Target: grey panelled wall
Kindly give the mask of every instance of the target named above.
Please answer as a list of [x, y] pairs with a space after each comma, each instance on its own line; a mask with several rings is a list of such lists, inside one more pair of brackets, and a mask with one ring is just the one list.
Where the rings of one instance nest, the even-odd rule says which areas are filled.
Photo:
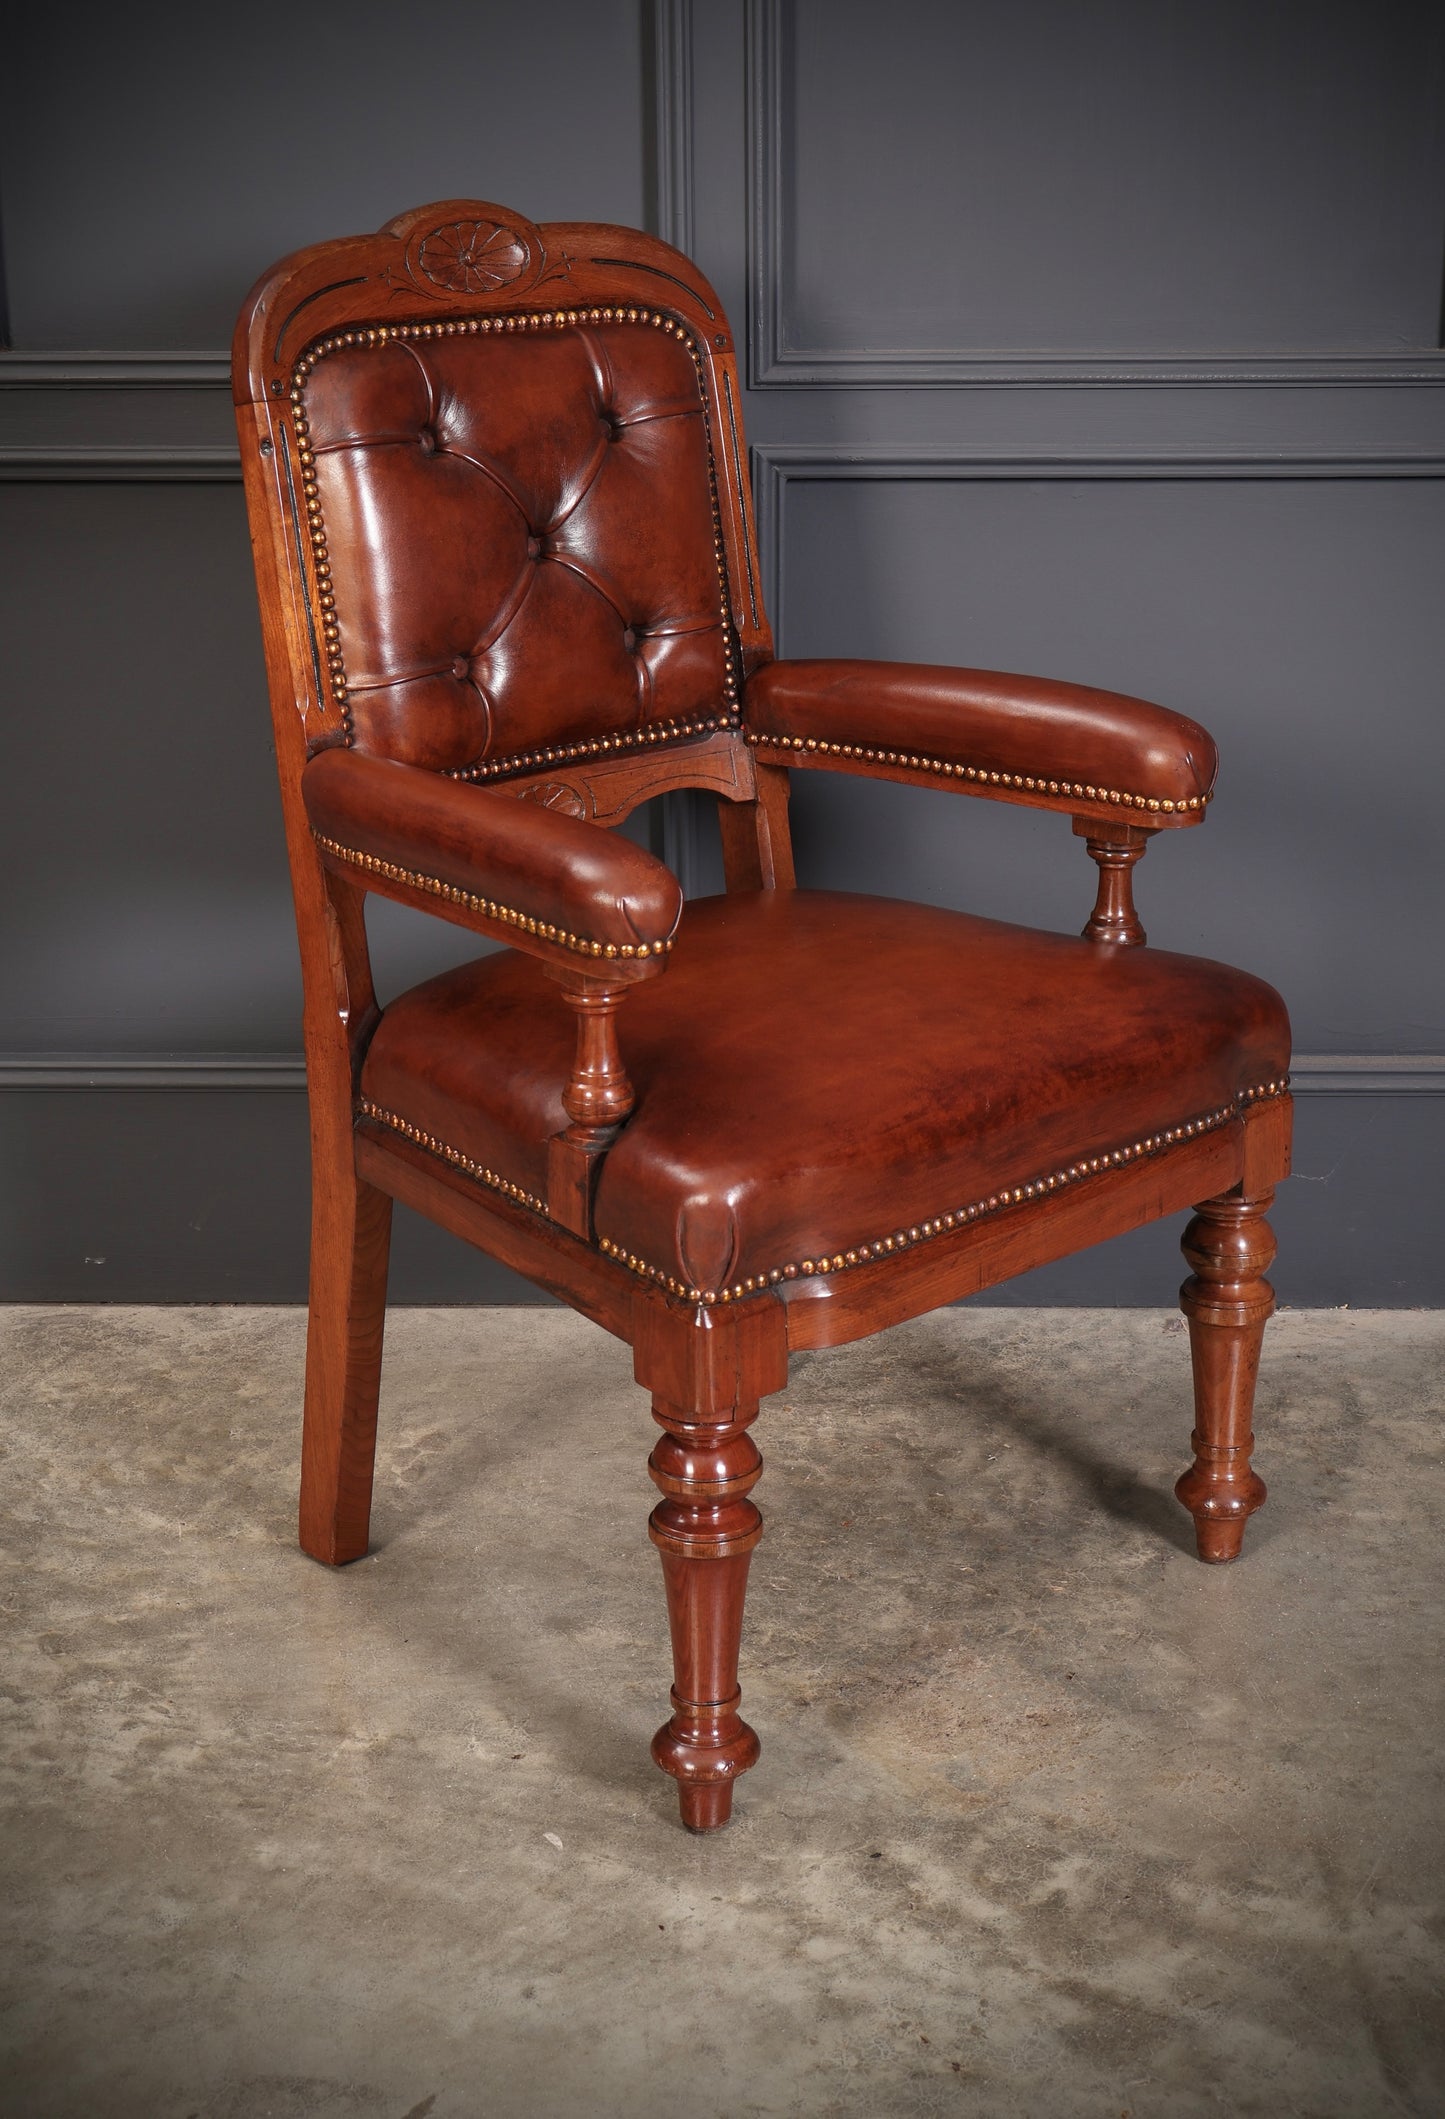
[[[638, 0], [413, 0], [403, 13], [379, 0], [300, 1], [270, 20], [202, 6], [87, 0], [8, 19], [0, 144], [0, 208], [14, 348], [0, 357], [0, 447], [7, 746], [2, 795], [7, 855], [0, 1116], [7, 1210], [0, 1228], [0, 1292], [12, 1299], [305, 1299], [306, 1131], [299, 1049], [299, 985], [225, 354], [239, 302], [260, 272], [288, 249], [380, 222], [426, 199], [475, 193], [514, 202], [531, 216], [642, 220], [652, 120]], [[400, 1300], [536, 1299], [504, 1271], [405, 1213], [398, 1228], [393, 1287]], [[457, 930], [383, 906], [372, 928], [389, 985], [469, 953]]]
[[[665, 9], [683, 145], [672, 154], [673, 230], [686, 233], [735, 315], [746, 304], [754, 483], [779, 651], [915, 657], [1025, 670], [1144, 693], [1196, 715], [1221, 738], [1221, 794], [1205, 828], [1157, 845], [1137, 877], [1143, 918], [1157, 944], [1222, 955], [1272, 978], [1290, 999], [1300, 1047], [1297, 1180], [1280, 1198], [1278, 1289], [1292, 1303], [1438, 1303], [1445, 1299], [1445, 958], [1437, 939], [1445, 896], [1442, 531], [1445, 526], [1445, 359], [1440, 348], [1445, 239], [1445, 18], [1436, 6], [1327, 0], [1306, 10], [1224, 0], [932, 4], [929, 0], [758, 0], [722, 9], [681, 0]], [[1049, 818], [810, 772], [794, 778], [799, 872], [1061, 927], [1077, 925], [1087, 890], [1076, 843]], [[1150, 1301], [1168, 1295], [1174, 1263], [1155, 1230], [1002, 1289], [998, 1300]], [[698, 873], [715, 872], [700, 833]]]
[[[294, 952], [221, 346], [244, 287], [282, 251], [436, 196], [478, 193], [543, 217], [646, 218], [700, 257], [748, 338], [748, 422], [772, 611], [783, 651], [910, 656], [1018, 668], [1145, 692], [1198, 716], [1222, 739], [1222, 793], [1206, 827], [1156, 846], [1138, 879], [1153, 940], [1228, 957], [1273, 978], [1292, 1003], [1301, 1051], [1300, 1178], [1280, 1200], [1278, 1288], [1289, 1302], [1441, 1302], [1445, 1057], [1442, 610], [1445, 27], [1435, 7], [1328, 0], [1307, 9], [1147, 1], [725, 0], [417, 1], [406, 34], [428, 65], [397, 68], [390, 7], [293, 6], [280, 39], [236, 37], [201, 9], [69, 7], [13, 30], [0, 181], [13, 352], [0, 355], [10, 874], [0, 1109], [9, 1182], [1, 1290], [24, 1299], [298, 1299], [304, 1290], [305, 1180]], [[1091, 891], [1080, 849], [1057, 819], [810, 773], [794, 799], [803, 879], [913, 894], [1060, 927], [1080, 925]], [[1166, 1235], [1152, 1229], [999, 1291], [1001, 1300], [1165, 1301], [1178, 1271]], [[528, 1290], [408, 1217], [393, 1279], [399, 1300], [526, 1299]], [[391, 985], [469, 946], [450, 930], [382, 908], [377, 953]], [[667, 817], [665, 842], [695, 889], [717, 877], [710, 821], [694, 801]]]

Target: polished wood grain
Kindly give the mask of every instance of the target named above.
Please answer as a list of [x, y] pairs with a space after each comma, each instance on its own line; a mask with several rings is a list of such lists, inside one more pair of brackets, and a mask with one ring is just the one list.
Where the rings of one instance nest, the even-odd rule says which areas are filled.
[[674, 1658], [671, 1716], [652, 1741], [653, 1760], [678, 1782], [682, 1821], [693, 1831], [715, 1830], [730, 1819], [734, 1781], [759, 1757], [759, 1738], [739, 1714], [738, 1658], [750, 1555], [762, 1535], [762, 1517], [749, 1496], [762, 1471], [762, 1458], [748, 1430], [758, 1406], [735, 1406], [727, 1418], [702, 1421], [696, 1412], [653, 1399], [653, 1417], [665, 1432], [649, 1458], [649, 1474], [663, 1497], [651, 1515], [648, 1532], [662, 1559]]
[[1199, 1559], [1216, 1564], [1238, 1558], [1248, 1517], [1264, 1504], [1267, 1488], [1252, 1468], [1252, 1410], [1265, 1324], [1274, 1309], [1274, 1291], [1263, 1275], [1276, 1254], [1276, 1242], [1265, 1216], [1273, 1196], [1270, 1190], [1250, 1199], [1236, 1191], [1200, 1203], [1181, 1243], [1192, 1272], [1180, 1291], [1180, 1303], [1189, 1325], [1195, 1394], [1194, 1463], [1176, 1484], [1176, 1496], [1195, 1518]]
[[1089, 940], [1128, 947], [1144, 945], [1148, 938], [1133, 901], [1132, 870], [1147, 849], [1149, 835], [1146, 830], [1128, 825], [1102, 826], [1083, 816], [1074, 819], [1074, 832], [1085, 839], [1087, 850], [1099, 869], [1096, 903], [1082, 933]]
[[653, 1417], [665, 1432], [649, 1458], [649, 1474], [663, 1497], [650, 1518], [649, 1533], [662, 1559], [674, 1658], [672, 1714], [653, 1740], [653, 1759], [678, 1782], [682, 1821], [691, 1831], [715, 1830], [730, 1819], [735, 1780], [758, 1758], [758, 1738], [739, 1714], [738, 1657], [750, 1557], [762, 1533], [761, 1514], [749, 1497], [763, 1466], [750, 1432], [761, 1398], [784, 1387], [787, 1377], [786, 1312], [776, 1297], [692, 1315], [649, 1294], [638, 1297], [633, 1330], [635, 1374], [652, 1395]]
[[562, 1094], [571, 1124], [549, 1142], [547, 1205], [551, 1218], [588, 1241], [592, 1236], [592, 1200], [602, 1160], [634, 1106], [635, 1093], [624, 1066], [619, 1048], [617, 1014], [628, 988], [577, 973], [553, 971], [552, 976], [561, 989], [563, 1001], [577, 1016], [577, 1042], [572, 1071]]
[[719, 805], [719, 820], [726, 888], [730, 891], [795, 888], [795, 876], [788, 811], [790, 783], [786, 769], [759, 763], [754, 768], [755, 798], [746, 805]]
[[717, 796], [723, 804], [750, 803], [755, 796], [755, 768], [751, 750], [733, 731], [682, 739], [638, 753], [520, 772], [494, 784], [503, 792], [610, 828], [622, 822], [645, 801], [686, 788]]
[[312, 1557], [337, 1567], [365, 1555], [368, 1546], [392, 1211], [392, 1198], [347, 1171], [323, 1165], [313, 1204], [311, 1276], [300, 1498], [300, 1544]]

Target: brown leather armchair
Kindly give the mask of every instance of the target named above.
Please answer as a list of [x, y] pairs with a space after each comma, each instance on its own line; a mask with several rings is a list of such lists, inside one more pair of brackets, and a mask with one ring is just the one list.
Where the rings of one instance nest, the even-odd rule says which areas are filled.
[[[840, 1345], [1198, 1201], [1184, 1241], [1196, 1408], [1193, 1464], [1178, 1484], [1205, 1560], [1232, 1560], [1265, 1488], [1250, 1466], [1252, 1399], [1274, 1248], [1264, 1212], [1289, 1163], [1288, 1020], [1268, 986], [1219, 964], [1145, 949], [1130, 873], [1153, 835], [1203, 822], [1217, 762], [1205, 731], [1166, 709], [1106, 692], [989, 672], [839, 661], [777, 662], [761, 606], [730, 332], [714, 293], [690, 261], [645, 234], [585, 224], [536, 227], [504, 208], [460, 200], [291, 256], [259, 282], [237, 326], [234, 377], [303, 964], [314, 1161], [312, 1276], [301, 1494], [301, 1544], [335, 1566], [367, 1549], [391, 1203], [403, 1199], [628, 1340], [663, 1434], [649, 1461], [675, 1654], [673, 1713], [652, 1746], [694, 1830], [721, 1826], [758, 1742], [738, 1713], [737, 1658], [761, 1460], [748, 1428], [796, 1349]], [[1063, 812], [1099, 867], [1097, 903], [1080, 939], [903, 902], [796, 888], [787, 831], [789, 770], [823, 767]], [[421, 907], [505, 946], [377, 1007], [365, 944], [366, 893]], [[686, 787], [719, 797], [727, 894], [687, 905], [666, 867], [610, 828], [651, 795]]]

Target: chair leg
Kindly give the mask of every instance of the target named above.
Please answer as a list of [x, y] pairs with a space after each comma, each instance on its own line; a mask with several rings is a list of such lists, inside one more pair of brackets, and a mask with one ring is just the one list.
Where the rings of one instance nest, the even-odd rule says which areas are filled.
[[734, 1779], [755, 1763], [760, 1749], [756, 1733], [739, 1717], [738, 1657], [750, 1557], [762, 1533], [762, 1515], [747, 1496], [763, 1470], [760, 1453], [746, 1429], [757, 1414], [757, 1403], [733, 1409], [720, 1421], [707, 1422], [654, 1398], [652, 1414], [664, 1431], [649, 1460], [649, 1473], [664, 1497], [650, 1516], [649, 1533], [662, 1559], [674, 1656], [673, 1714], [652, 1742], [654, 1762], [678, 1781], [682, 1823], [694, 1833], [718, 1829], [730, 1820]]
[[392, 1198], [347, 1172], [339, 1183], [327, 1185], [319, 1168], [314, 1175], [310, 1295], [300, 1505], [300, 1543], [308, 1555], [338, 1567], [365, 1554], [368, 1542], [392, 1211]]
[[1276, 1242], [1265, 1216], [1274, 1194], [1269, 1190], [1251, 1200], [1234, 1193], [1199, 1204], [1181, 1243], [1193, 1272], [1180, 1291], [1180, 1303], [1189, 1323], [1195, 1400], [1194, 1463], [1175, 1485], [1176, 1496], [1195, 1518], [1199, 1559], [1208, 1562], [1228, 1562], [1240, 1556], [1246, 1521], [1266, 1500], [1265, 1484], [1251, 1467], [1253, 1399], [1265, 1323], [1274, 1309], [1274, 1291], [1263, 1275], [1276, 1253]]

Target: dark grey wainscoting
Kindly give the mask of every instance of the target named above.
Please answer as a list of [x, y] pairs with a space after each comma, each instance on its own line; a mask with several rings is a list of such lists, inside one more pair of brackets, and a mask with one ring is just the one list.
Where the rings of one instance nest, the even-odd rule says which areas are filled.
[[[199, 1058], [36, 1055], [0, 1064], [0, 1159], [7, 1209], [0, 1235], [0, 1300], [71, 1302], [299, 1302], [305, 1299], [308, 1196], [304, 1070], [298, 1055], [214, 1054]], [[1435, 1306], [1445, 1300], [1441, 1256], [1418, 1239], [1435, 1211], [1436, 1174], [1445, 1162], [1445, 1060], [1421, 1055], [1303, 1056], [1298, 1063], [1297, 1176], [1280, 1194], [1273, 1218], [1282, 1246], [1274, 1277], [1281, 1301], [1298, 1305]], [[1170, 1303], [1181, 1271], [1174, 1242], [1184, 1224], [1144, 1229], [1011, 1283], [979, 1299], [1002, 1305], [1066, 1304], [1148, 1306]], [[523, 1281], [411, 1214], [398, 1209], [392, 1280], [395, 1301], [448, 1304], [545, 1300]]]
[[[1445, 148], [1438, 121], [1439, 16], [1404, 3], [1375, 31], [1350, 7], [1266, 26], [1252, 0], [1220, 0], [1168, 12], [1140, 4], [1083, 10], [1072, 0], [1039, 0], [1029, 9], [900, 0], [882, 37], [870, 0], [746, 0], [751, 369], [760, 387], [1313, 386], [1445, 382], [1435, 295]], [[679, 69], [691, 62], [681, 34], [670, 45]], [[683, 0], [667, 12], [691, 21]]]
[[[244, 1066], [148, 1067], [152, 1085], [111, 1086], [125, 1070], [95, 1070], [83, 1094], [71, 1087], [0, 1094], [0, 1163], [6, 1207], [0, 1226], [0, 1300], [12, 1302], [305, 1302], [309, 1229], [308, 1127], [304, 1090], [295, 1085], [300, 1063], [289, 1064], [289, 1088], [246, 1087]], [[397, 1209], [391, 1288], [397, 1302], [455, 1304], [545, 1301], [534, 1288], [416, 1215]]]
[[[8, 893], [0, 1039], [0, 1296], [42, 1300], [302, 1300], [308, 1187], [296, 972], [222, 338], [247, 277], [282, 249], [447, 192], [490, 195], [544, 218], [651, 218], [714, 278], [748, 348], [748, 421], [772, 614], [783, 650], [989, 661], [1148, 692], [1197, 713], [1222, 736], [1226, 778], [1209, 826], [1153, 850], [1139, 892], [1156, 943], [1232, 957], [1276, 980], [1297, 1012], [1298, 1176], [1278, 1201], [1280, 1299], [1296, 1303], [1445, 1303], [1439, 1171], [1445, 1158], [1445, 1002], [1441, 988], [1441, 614], [1435, 551], [1445, 443], [1440, 271], [1445, 248], [1445, 136], [1425, 90], [1442, 26], [1430, 7], [1270, 17], [1239, 0], [1177, 11], [1129, 0], [1091, 11], [1045, 0], [1058, 37], [1026, 30], [1027, 10], [898, 0], [881, 56], [872, 0], [560, 0], [554, 9], [418, 0], [437, 47], [473, 53], [508, 90], [479, 132], [436, 132], [431, 88], [394, 92], [389, 17], [366, 0], [344, 54], [347, 109], [386, 115], [340, 133], [312, 96], [326, 11], [299, 11], [265, 165], [236, 187], [255, 129], [244, 79], [218, 66], [199, 10], [152, 67], [145, 22], [90, 9], [103, 31], [83, 76], [45, 57], [62, 18], [33, 15], [19, 57], [44, 88], [4, 128], [0, 179], [16, 326], [33, 350], [0, 353], [0, 535], [5, 539]], [[798, 774], [795, 806], [803, 876], [1077, 927], [1089, 877], [1059, 820], [929, 793]], [[1026, 1278], [990, 1301], [1167, 1302], [1180, 1273], [1167, 1233], [1151, 1229]], [[536, 1300], [522, 1283], [402, 1213], [392, 1286], [400, 1301]], [[457, 931], [383, 908], [372, 940], [387, 991], [468, 953]], [[715, 829], [697, 800], [677, 798], [654, 839], [694, 892], [717, 886]], [[1069, 111], [1109, 108], [1081, 175]], [[978, 105], [966, 127], [935, 84], [950, 70]], [[77, 276], [66, 262], [105, 235], [104, 269]], [[537, 83], [548, 92], [546, 157], [535, 158]], [[132, 154], [151, 111], [164, 156]]]

